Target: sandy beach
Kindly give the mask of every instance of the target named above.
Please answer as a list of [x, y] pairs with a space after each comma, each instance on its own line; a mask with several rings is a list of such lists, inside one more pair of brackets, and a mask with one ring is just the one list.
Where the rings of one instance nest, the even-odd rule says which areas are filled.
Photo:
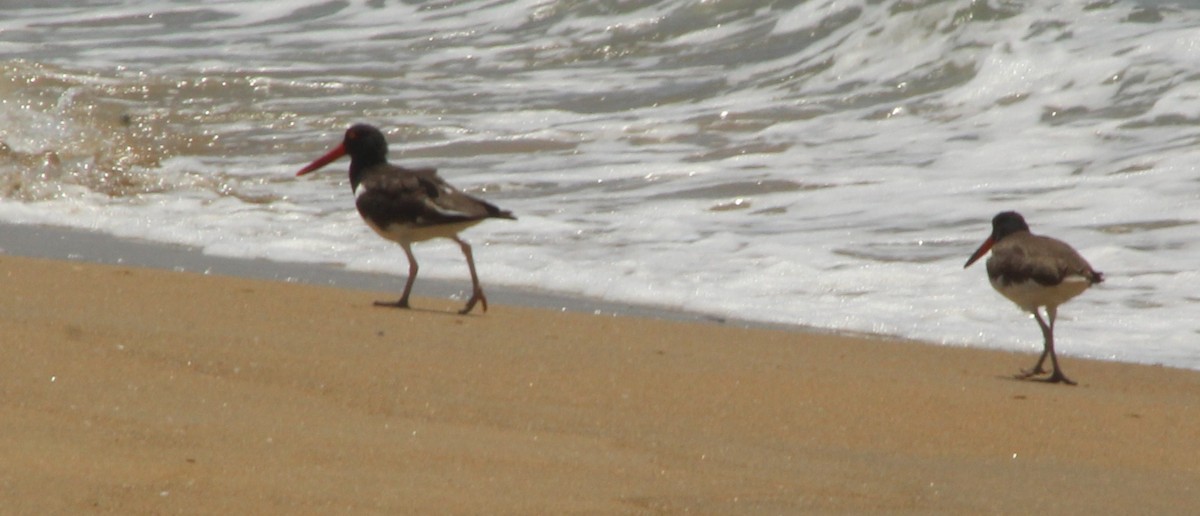
[[629, 317], [598, 316], [493, 303], [487, 315], [458, 316], [456, 299], [414, 299], [417, 310], [374, 308], [371, 301], [395, 297], [396, 292], [371, 292], [224, 276], [0, 255], [0, 489], [6, 514], [671, 514], [942, 513], [1186, 514], [1200, 507], [1200, 372], [1085, 360], [1065, 354], [1064, 366], [1079, 387], [1012, 380], [1008, 375], [1034, 362], [1035, 355], [933, 346], [922, 343]]

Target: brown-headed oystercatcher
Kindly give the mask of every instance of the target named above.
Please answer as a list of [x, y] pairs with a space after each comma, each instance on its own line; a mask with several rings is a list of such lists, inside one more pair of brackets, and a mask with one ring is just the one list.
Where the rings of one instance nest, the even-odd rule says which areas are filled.
[[401, 298], [395, 302], [376, 302], [376, 306], [409, 307], [409, 297], [419, 267], [411, 248], [411, 244], [437, 238], [448, 238], [458, 243], [465, 257], [471, 276], [473, 292], [460, 314], [469, 313], [478, 302], [486, 313], [487, 302], [476, 273], [471, 246], [457, 235], [461, 231], [490, 218], [516, 219], [512, 213], [460, 191], [442, 179], [433, 168], [410, 169], [390, 164], [387, 160], [387, 142], [382, 132], [372, 125], [358, 124], [347, 129], [342, 143], [298, 172], [297, 177], [316, 170], [347, 154], [350, 154], [349, 177], [357, 209], [366, 224], [382, 237], [397, 242], [405, 252], [409, 263], [409, 273]]
[[[1024, 310], [1033, 314], [1044, 336], [1044, 351], [1034, 367], [1019, 374], [1016, 378], [1027, 379], [1044, 373], [1043, 364], [1046, 358], [1050, 357], [1053, 370], [1050, 376], [1041, 380], [1052, 383], [1076, 384], [1063, 374], [1055, 354], [1053, 332], [1058, 307], [1095, 284], [1103, 281], [1103, 274], [1097, 271], [1074, 249], [1062, 241], [1049, 237], [1032, 234], [1024, 218], [1014, 211], [1001, 212], [993, 218], [991, 234], [966, 262], [964, 268], [968, 267], [991, 249], [992, 254], [985, 264], [993, 288]], [[1044, 320], [1037, 307], [1045, 307], [1049, 323]]]

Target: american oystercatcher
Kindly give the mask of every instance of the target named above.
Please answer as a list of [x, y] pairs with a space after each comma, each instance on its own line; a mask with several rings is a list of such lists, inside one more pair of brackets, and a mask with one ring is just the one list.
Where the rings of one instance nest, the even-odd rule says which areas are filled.
[[[1033, 314], [1044, 336], [1044, 351], [1034, 367], [1015, 376], [1021, 380], [1044, 374], [1043, 363], [1050, 356], [1053, 372], [1043, 382], [1076, 384], [1063, 374], [1055, 354], [1053, 332], [1058, 306], [1083, 292], [1092, 285], [1103, 281], [1103, 273], [1094, 270], [1080, 254], [1066, 243], [1053, 238], [1032, 234], [1024, 218], [1014, 211], [1001, 212], [993, 218], [991, 234], [966, 262], [964, 268], [968, 267], [991, 249], [992, 254], [985, 264], [992, 287], [1024, 310]], [[1045, 307], [1049, 323], [1039, 314], [1038, 307]]]
[[469, 313], [478, 302], [486, 313], [487, 302], [476, 273], [471, 246], [459, 237], [458, 233], [489, 218], [517, 219], [509, 212], [458, 190], [440, 178], [434, 168], [410, 169], [390, 164], [387, 160], [387, 142], [382, 132], [372, 125], [358, 124], [347, 129], [342, 143], [298, 172], [297, 177], [312, 172], [347, 154], [351, 157], [349, 177], [357, 209], [366, 224], [382, 237], [397, 242], [405, 252], [409, 263], [409, 273], [401, 298], [395, 302], [375, 302], [377, 306], [409, 308], [409, 296], [418, 271], [418, 264], [411, 248], [411, 244], [437, 238], [448, 238], [458, 243], [465, 257], [471, 276], [473, 292], [460, 314]]

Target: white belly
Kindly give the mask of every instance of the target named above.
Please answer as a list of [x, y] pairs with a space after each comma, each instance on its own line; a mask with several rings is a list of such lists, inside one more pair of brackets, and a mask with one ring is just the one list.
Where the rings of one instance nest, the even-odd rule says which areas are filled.
[[1032, 312], [1038, 307], [1056, 307], [1085, 291], [1090, 285], [1086, 278], [1079, 276], [1069, 276], [1058, 285], [1052, 286], [1041, 285], [1031, 280], [1026, 282], [1004, 284], [996, 279], [991, 281], [993, 287], [1000, 293], [1023, 309]]
[[383, 238], [404, 244], [424, 241], [437, 238], [454, 238], [459, 232], [479, 223], [482, 219], [450, 224], [443, 224], [422, 226], [407, 224], [392, 223], [383, 229], [367, 219], [363, 218], [367, 225]]

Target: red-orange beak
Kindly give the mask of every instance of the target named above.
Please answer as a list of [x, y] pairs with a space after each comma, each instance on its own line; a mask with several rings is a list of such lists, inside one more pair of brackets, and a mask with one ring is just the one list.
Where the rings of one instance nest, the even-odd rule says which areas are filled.
[[299, 171], [295, 176], [301, 176], [319, 169], [346, 154], [345, 148], [343, 144], [339, 144], [339, 145], [324, 155], [314, 161]]
[[968, 267], [989, 251], [995, 243], [993, 237], [989, 236], [971, 256], [964, 265], [964, 269]]

